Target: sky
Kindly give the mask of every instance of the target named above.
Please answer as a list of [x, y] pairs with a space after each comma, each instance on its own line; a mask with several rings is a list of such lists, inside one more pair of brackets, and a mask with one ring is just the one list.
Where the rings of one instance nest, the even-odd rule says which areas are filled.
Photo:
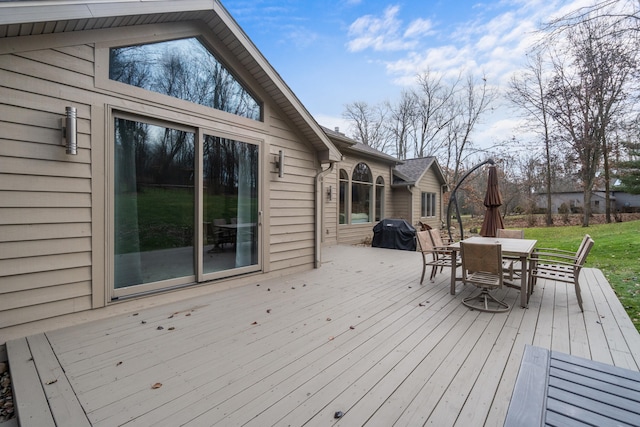
[[[355, 102], [366, 102], [373, 105], [386, 101], [397, 102], [402, 90], [415, 84], [417, 75], [428, 69], [433, 73], [454, 77], [470, 71], [478, 77], [486, 76], [488, 84], [503, 93], [510, 79], [525, 62], [527, 50], [539, 36], [536, 32], [540, 24], [582, 6], [591, 5], [591, 0], [491, 0], [483, 2], [462, 0], [220, 0], [225, 7], [319, 124], [348, 133], [348, 123], [343, 117], [346, 105]], [[518, 136], [518, 117], [503, 100], [490, 115], [485, 116], [472, 139], [480, 145], [489, 146]]]

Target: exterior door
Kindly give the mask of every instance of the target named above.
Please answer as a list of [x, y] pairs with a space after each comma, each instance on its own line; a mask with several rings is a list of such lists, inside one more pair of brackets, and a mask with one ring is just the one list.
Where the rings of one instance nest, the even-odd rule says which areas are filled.
[[260, 228], [259, 165], [259, 144], [244, 142], [218, 135], [213, 131], [124, 114], [114, 114], [113, 213], [113, 298], [155, 290], [171, 288], [260, 270], [259, 255]]

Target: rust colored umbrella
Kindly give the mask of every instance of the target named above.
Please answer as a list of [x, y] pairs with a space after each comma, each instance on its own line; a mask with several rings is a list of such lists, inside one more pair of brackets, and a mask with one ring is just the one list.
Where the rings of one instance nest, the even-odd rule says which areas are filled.
[[489, 169], [488, 183], [484, 203], [486, 210], [480, 233], [481, 236], [488, 237], [495, 237], [498, 228], [504, 228], [504, 224], [499, 209], [502, 203], [502, 198], [499, 190], [497, 172], [495, 166], [490, 166]]

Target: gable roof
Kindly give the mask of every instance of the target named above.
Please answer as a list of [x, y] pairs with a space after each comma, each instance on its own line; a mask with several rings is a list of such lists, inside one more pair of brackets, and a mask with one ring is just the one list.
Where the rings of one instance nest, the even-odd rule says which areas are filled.
[[221, 40], [242, 65], [260, 84], [277, 105], [313, 146], [322, 161], [333, 162], [341, 160], [341, 154], [288, 86], [218, 0], [117, 0], [97, 1], [75, 0], [49, 0], [45, 1], [20, 1], [0, 2], [0, 38], [59, 33], [171, 22], [194, 21], [201, 21]]
[[402, 161], [394, 157], [353, 139], [340, 132], [321, 126], [323, 130], [341, 151], [350, 151], [353, 153], [394, 165], [402, 163]]
[[408, 159], [404, 160], [404, 163], [397, 165], [394, 169], [394, 184], [403, 185], [416, 185], [416, 183], [420, 181], [426, 172], [433, 167], [434, 172], [442, 184], [446, 184], [445, 178], [443, 173], [437, 162], [435, 157], [422, 157], [424, 158]]

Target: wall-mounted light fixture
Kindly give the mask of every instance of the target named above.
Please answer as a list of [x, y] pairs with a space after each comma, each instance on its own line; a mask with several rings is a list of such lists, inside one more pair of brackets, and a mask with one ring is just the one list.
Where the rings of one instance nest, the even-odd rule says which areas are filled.
[[77, 112], [75, 107], [66, 107], [65, 112], [65, 118], [62, 125], [62, 129], [63, 143], [66, 147], [66, 153], [70, 155], [77, 155]]
[[281, 179], [282, 178], [284, 174], [284, 154], [283, 150], [279, 150], [279, 153], [275, 160], [276, 167], [278, 170], [278, 175]]
[[332, 199], [332, 186], [329, 186], [327, 190], [327, 197], [330, 202]]

